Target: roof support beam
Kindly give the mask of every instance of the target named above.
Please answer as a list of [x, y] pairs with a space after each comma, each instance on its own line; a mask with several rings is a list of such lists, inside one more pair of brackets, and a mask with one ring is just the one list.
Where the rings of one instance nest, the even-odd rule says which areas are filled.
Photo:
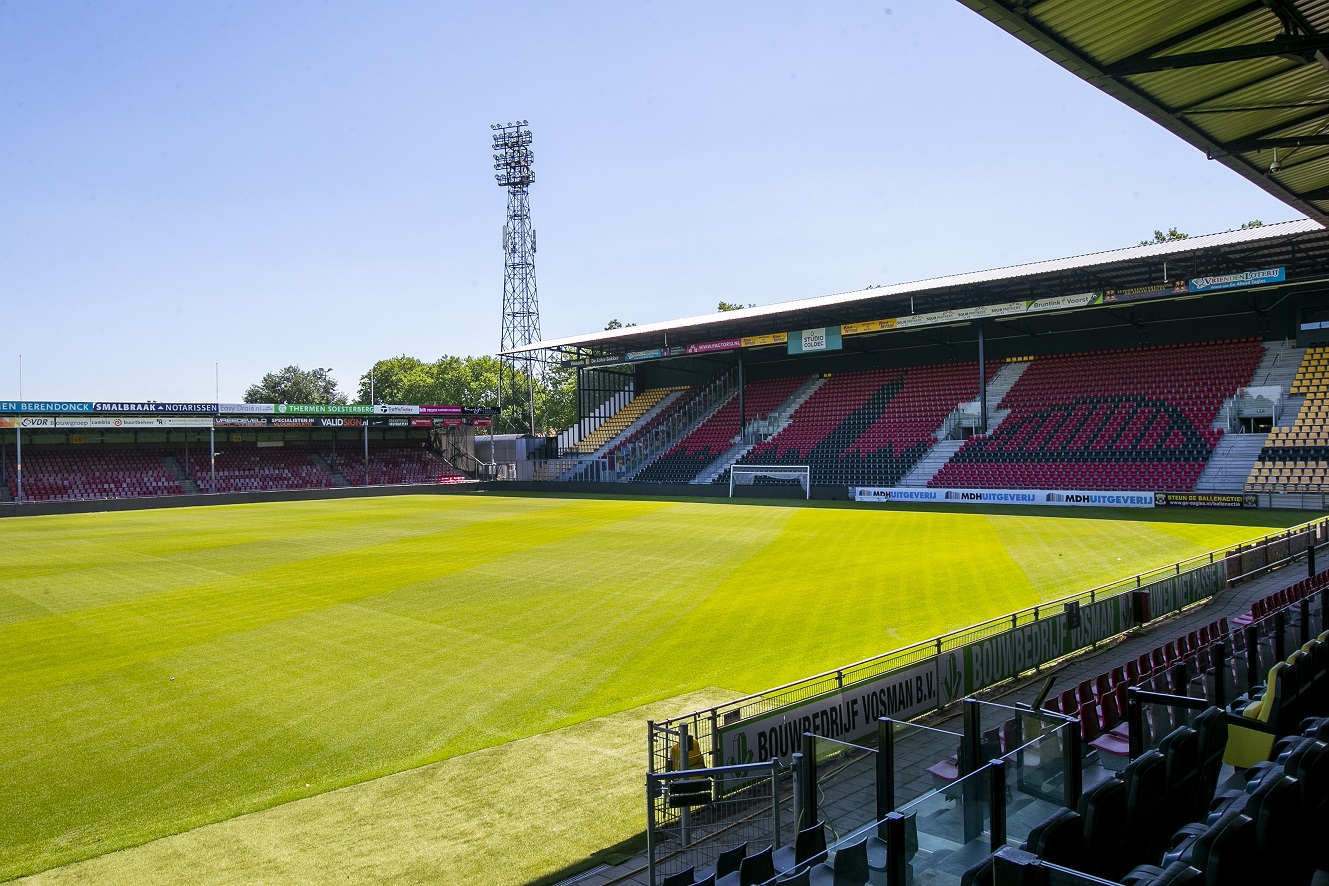
[[1112, 76], [1127, 76], [1271, 57], [1284, 57], [1291, 55], [1300, 58], [1313, 55], [1316, 51], [1329, 50], [1329, 38], [1320, 36], [1286, 37], [1281, 36], [1271, 41], [1151, 58], [1129, 59], [1106, 67], [1104, 72]]
[[1205, 21], [1189, 29], [1134, 53], [1115, 64], [1123, 64], [1150, 59], [1159, 53], [1190, 41], [1198, 37], [1203, 36], [1220, 27], [1255, 13], [1269, 9], [1262, 0], [1254, 0], [1249, 3], [1231, 10], [1224, 14]]
[[1279, 18], [1288, 34], [1297, 31], [1304, 34], [1317, 34], [1309, 19], [1296, 8], [1295, 4], [1286, 0], [1263, 0], [1264, 4]]
[[1250, 133], [1243, 139], [1260, 139], [1291, 128], [1329, 116], [1329, 105], [1325, 105], [1314, 110], [1283, 121], [1259, 131]]
[[1302, 136], [1261, 138], [1257, 137], [1238, 139], [1223, 145], [1224, 153], [1232, 154], [1247, 153], [1278, 148], [1294, 148], [1329, 145], [1329, 134], [1315, 134]]
[[1227, 88], [1186, 105], [1170, 108], [1171, 112], [1176, 114], [1180, 117], [1209, 104], [1266, 84], [1284, 76], [1290, 71], [1295, 70], [1295, 66], [1289, 66], [1274, 71], [1263, 76], [1246, 81], [1238, 85]]
[[1308, 191], [1303, 193], [1304, 199], [1319, 201], [1329, 199], [1329, 186], [1325, 186]]

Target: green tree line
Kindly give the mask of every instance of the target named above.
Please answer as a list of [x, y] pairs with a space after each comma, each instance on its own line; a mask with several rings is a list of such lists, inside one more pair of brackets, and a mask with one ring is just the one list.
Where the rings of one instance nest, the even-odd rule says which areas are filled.
[[[495, 407], [498, 402], [500, 361], [493, 356], [469, 357], [444, 356], [432, 362], [404, 355], [376, 361], [359, 379], [355, 403], [368, 404], [372, 402], [414, 405], [457, 405], [473, 407]], [[296, 364], [268, 374], [245, 391], [246, 403], [295, 403], [346, 404], [348, 399], [326, 369], [303, 370]], [[561, 432], [576, 422], [576, 371], [551, 365], [542, 374], [537, 370], [534, 384], [536, 433]], [[504, 370], [503, 412], [494, 422], [497, 433], [525, 433], [530, 427], [529, 399], [531, 387], [528, 373], [519, 364], [515, 376]]]
[[[436, 404], [494, 407], [498, 401], [500, 360], [492, 356], [470, 357], [443, 356], [432, 362], [403, 355], [376, 361], [372, 368], [373, 398], [375, 402], [409, 404]], [[576, 371], [551, 365], [542, 374], [537, 371], [534, 385], [537, 434], [564, 431], [576, 421]], [[529, 425], [529, 375], [519, 363], [515, 379], [508, 371], [504, 373], [503, 413], [495, 423], [498, 432], [525, 432]], [[370, 403], [371, 371], [367, 371], [359, 379], [356, 403]]]

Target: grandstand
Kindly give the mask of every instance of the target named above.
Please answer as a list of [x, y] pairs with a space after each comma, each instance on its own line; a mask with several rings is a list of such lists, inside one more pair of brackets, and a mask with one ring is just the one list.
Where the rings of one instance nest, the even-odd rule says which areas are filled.
[[[493, 474], [493, 464], [475, 453], [474, 430], [491, 422], [484, 410], [468, 410], [466, 416], [453, 419], [348, 417], [370, 407], [306, 407], [318, 417], [299, 418], [277, 417], [275, 406], [255, 404], [10, 403], [0, 403], [0, 426], [13, 427], [13, 437], [0, 442], [0, 503], [10, 506], [120, 499], [331, 490], [350, 487], [460, 484]], [[189, 416], [152, 414], [185, 411]], [[445, 407], [461, 416], [461, 407]], [[398, 411], [422, 409], [402, 405]], [[20, 417], [4, 418], [5, 411]]]
[[661, 387], [645, 390], [631, 399], [623, 408], [613, 414], [594, 430], [576, 443], [573, 448], [576, 452], [589, 454], [594, 452], [620, 434], [678, 388]]
[[168, 427], [78, 429], [57, 411], [6, 408], [28, 424], [0, 437], [0, 498], [18, 499], [17, 443], [22, 436], [29, 456], [27, 501], [443, 483], [490, 478], [562, 484], [591, 482], [693, 495], [717, 494], [733, 464], [809, 465], [814, 497], [845, 499], [866, 490], [933, 489], [950, 498], [972, 491], [1199, 493], [1269, 506], [1323, 506], [1329, 457], [1329, 400], [1323, 380], [1328, 372], [1318, 311], [1329, 311], [1329, 231], [1308, 220], [678, 320], [537, 343], [578, 373], [578, 421], [561, 436], [558, 458], [547, 458], [553, 443], [530, 439], [501, 458], [478, 458], [473, 440], [445, 443], [440, 418], [375, 427], [369, 442], [349, 427], [246, 415], [203, 404], [196, 430]]
[[[581, 437], [529, 474], [556, 483], [607, 483], [700, 495], [726, 485], [731, 465], [808, 465], [816, 498], [912, 496], [908, 489], [938, 489], [946, 501], [973, 491], [1042, 491], [1061, 496], [1110, 492], [1200, 494], [1216, 505], [1322, 506], [1325, 499], [1288, 499], [1327, 490], [1306, 480], [1329, 453], [1272, 454], [1285, 440], [1329, 439], [1328, 414], [1308, 398], [1294, 429], [1280, 427], [1310, 383], [1304, 372], [1294, 383], [1289, 369], [1319, 337], [1318, 309], [1329, 300], [1329, 235], [1318, 222], [1304, 220], [1052, 261], [539, 342], [578, 372]], [[601, 409], [592, 391], [616, 392], [626, 376], [640, 393], [616, 411]]]
[[1000, 404], [1010, 414], [991, 432], [971, 439], [930, 482], [932, 486], [1017, 488], [1072, 487], [1096, 490], [1146, 490], [1191, 491], [1224, 431], [1210, 427], [1224, 402], [1248, 383], [1260, 359], [1260, 342], [1251, 339], [1064, 355], [1034, 359]]
[[[792, 413], [785, 427], [755, 445], [736, 464], [809, 464], [814, 482], [823, 485], [896, 485], [938, 438], [938, 429], [960, 402], [971, 400], [977, 395], [977, 384], [970, 367], [960, 364], [944, 364], [903, 370], [882, 370], [839, 374], [826, 377], [811, 396]], [[989, 361], [985, 373], [989, 380], [1001, 364]]]
[[[1119, 30], [1106, 2], [1099, 15], [1053, 14], [1092, 5], [964, 0], [1079, 73], [1092, 76], [1317, 219], [1218, 234], [536, 343], [578, 371], [578, 415], [556, 459], [537, 443], [512, 454], [509, 489], [716, 495], [733, 465], [809, 465], [817, 498], [845, 499], [865, 490], [957, 502], [979, 491], [1038, 491], [1034, 505], [1122, 491], [1156, 503], [1325, 509], [1329, 463], [1329, 356], [1322, 339], [1329, 308], [1329, 186], [1311, 155], [1287, 173], [1264, 172], [1262, 136], [1320, 139], [1318, 110], [1272, 120], [1252, 95], [1246, 124], [1212, 108], [1227, 123], [1210, 133], [1171, 109], [1204, 105], [1211, 95], [1173, 69], [1130, 71], [1166, 50], [1213, 51], [1206, 27], [1273, 38], [1242, 20], [1275, 8], [1291, 32], [1254, 81], [1225, 80], [1228, 89], [1282, 90], [1267, 101], [1308, 91], [1285, 80], [1321, 70], [1285, 56], [1323, 52], [1294, 3], [1232, 4], [1206, 22], [1201, 5], [1140, 4], [1182, 20], [1183, 31], [1146, 23]], [[1329, 573], [1313, 565], [1329, 534], [1319, 522], [1258, 543], [1046, 603], [882, 656], [650, 726], [648, 857], [579, 882], [727, 886], [1044, 882], [1061, 884], [1306, 883], [1329, 862], [1317, 836], [1329, 820]], [[204, 424], [117, 429], [69, 421], [57, 404], [0, 404], [0, 418], [18, 417], [0, 451], [4, 498], [48, 502], [451, 484], [489, 477], [473, 441], [444, 440], [438, 420], [372, 425], [283, 425], [211, 403]], [[1274, 354], [1296, 361], [1294, 379], [1269, 370]], [[87, 411], [98, 422], [136, 413], [110, 407]], [[950, 588], [961, 605], [987, 587]], [[1028, 676], [1056, 675], [1056, 690]]]
[[1329, 356], [1329, 351], [1321, 346], [1308, 349], [1288, 392], [1290, 396], [1304, 398], [1290, 427], [1277, 426], [1272, 428], [1248, 477], [1246, 489], [1253, 492], [1276, 493], [1324, 493], [1329, 479]]

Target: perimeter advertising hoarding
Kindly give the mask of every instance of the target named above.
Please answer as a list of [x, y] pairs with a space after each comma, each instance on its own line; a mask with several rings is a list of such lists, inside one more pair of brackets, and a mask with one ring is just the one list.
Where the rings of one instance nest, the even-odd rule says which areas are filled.
[[[1064, 613], [1042, 618], [830, 692], [823, 693], [770, 712], [715, 727], [723, 765], [758, 762], [778, 758], [787, 765], [792, 754], [801, 750], [801, 734], [809, 732], [841, 741], [853, 741], [874, 733], [879, 716], [906, 721], [1121, 633], [1133, 626], [1130, 594], [1125, 593], [1080, 605], [1080, 628], [1067, 630]], [[1146, 588], [1168, 604], [1187, 605], [1213, 593], [1223, 582], [1221, 563]], [[1184, 580], [1186, 593], [1170, 593], [1159, 588]]]
[[279, 415], [315, 415], [338, 414], [373, 414], [377, 411], [375, 406], [368, 404], [349, 404], [343, 405], [321, 404], [276, 404], [274, 411]]
[[1079, 490], [1017, 489], [958, 489], [907, 487], [850, 487], [850, 500], [864, 502], [918, 502], [940, 504], [991, 504], [1032, 506], [1150, 508], [1155, 507], [1155, 492], [1110, 492]]
[[18, 401], [0, 400], [0, 412], [11, 413], [23, 413], [30, 412], [68, 414], [87, 413], [94, 412], [94, 403], [90, 401]]
[[765, 761], [777, 757], [787, 764], [792, 753], [799, 752], [803, 732], [811, 732], [841, 741], [851, 741], [875, 731], [877, 718], [909, 719], [935, 709], [944, 703], [939, 699], [935, 656], [920, 663], [811, 698], [800, 704], [743, 720], [731, 726], [717, 728], [724, 765]]
[[433, 427], [434, 419], [423, 419], [407, 417], [370, 416], [356, 417], [311, 416], [219, 416], [213, 424], [218, 428], [361, 428], [366, 426], [375, 428], [396, 427]]
[[57, 417], [56, 426], [62, 428], [101, 429], [151, 429], [188, 428], [208, 428], [213, 426], [213, 419], [209, 416], [129, 416], [123, 417], [97, 416], [75, 418]]
[[1258, 508], [1258, 496], [1254, 493], [1234, 493], [1230, 494], [1182, 492], [1155, 492], [1155, 507], [1194, 507], [1217, 508]]
[[106, 413], [201, 414], [216, 414], [218, 406], [216, 403], [175, 403], [150, 401], [144, 402], [116, 402], [98, 401], [93, 404], [93, 412]]
[[492, 410], [482, 407], [471, 408], [448, 405], [366, 404], [219, 404], [217, 411], [222, 415], [417, 415], [486, 414]]

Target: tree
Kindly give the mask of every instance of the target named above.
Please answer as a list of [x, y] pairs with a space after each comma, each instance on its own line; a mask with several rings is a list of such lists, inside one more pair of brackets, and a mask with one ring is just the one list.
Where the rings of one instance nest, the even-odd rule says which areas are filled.
[[[375, 402], [414, 405], [456, 405], [474, 407], [497, 407], [500, 361], [492, 356], [470, 357], [443, 356], [431, 363], [403, 355], [378, 361], [372, 367], [373, 394]], [[534, 379], [537, 434], [553, 428], [557, 433], [576, 421], [576, 374], [574, 369], [550, 366]], [[504, 406], [495, 426], [501, 432], [522, 432], [528, 429], [530, 418], [529, 399], [531, 386], [528, 371], [518, 363], [515, 376], [503, 372]], [[359, 380], [357, 403], [370, 403], [371, 374], [367, 371]]]
[[[744, 308], [744, 305], [736, 303], [730, 303], [722, 300], [717, 303], [717, 312], [726, 312], [740, 310]], [[756, 307], [755, 303], [745, 306], [749, 308]]]
[[275, 373], [265, 374], [259, 383], [249, 386], [243, 398], [246, 403], [295, 403], [318, 404], [347, 404], [347, 396], [339, 391], [337, 383], [330, 375], [331, 368], [321, 368], [305, 371], [297, 365], [290, 365]]
[[624, 324], [616, 318], [610, 321], [605, 327], [606, 331], [624, 328], [632, 327], [636, 325], [635, 323], [628, 323]]
[[1245, 222], [1241, 225], [1240, 229], [1245, 230], [1263, 227], [1264, 223], [1258, 219]]
[[1141, 246], [1165, 243], [1189, 238], [1188, 234], [1178, 231], [1177, 227], [1172, 227], [1165, 233], [1159, 230], [1155, 230], [1152, 239], [1144, 240], [1139, 243]]

